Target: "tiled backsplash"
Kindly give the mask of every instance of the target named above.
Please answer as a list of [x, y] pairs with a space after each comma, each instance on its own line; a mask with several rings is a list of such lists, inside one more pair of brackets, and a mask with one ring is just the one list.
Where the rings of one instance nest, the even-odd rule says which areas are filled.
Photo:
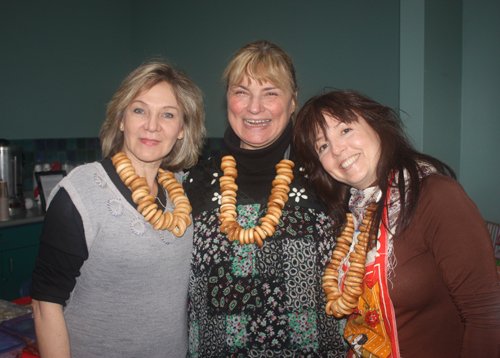
[[61, 165], [67, 163], [74, 166], [102, 159], [99, 138], [70, 138], [68, 139], [39, 139], [11, 140], [11, 145], [22, 146], [24, 155], [23, 178], [24, 191], [33, 191], [33, 171], [36, 164], [48, 163], [52, 165], [57, 162]]
[[[52, 165], [57, 162], [61, 165], [66, 163], [75, 166], [91, 162], [102, 159], [99, 138], [70, 138], [66, 139], [39, 139], [11, 140], [11, 145], [22, 146], [24, 155], [23, 179], [24, 191], [33, 191], [33, 171], [36, 164], [48, 163]], [[202, 153], [201, 159], [205, 159], [218, 153], [225, 147], [222, 138], [207, 138]]]

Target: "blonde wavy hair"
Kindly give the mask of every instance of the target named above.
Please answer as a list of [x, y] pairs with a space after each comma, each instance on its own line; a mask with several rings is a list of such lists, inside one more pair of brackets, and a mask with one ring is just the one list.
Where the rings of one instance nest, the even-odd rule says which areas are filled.
[[173, 171], [190, 168], [196, 163], [201, 152], [206, 131], [204, 124], [205, 117], [202, 94], [200, 90], [183, 72], [164, 62], [156, 61], [150, 61], [145, 63], [128, 75], [110, 101], [107, 108], [106, 119], [101, 128], [100, 138], [103, 157], [110, 157], [123, 150], [124, 142], [124, 136], [119, 127], [127, 107], [138, 95], [161, 82], [165, 82], [169, 84], [183, 112], [183, 121], [184, 137], [177, 140], [171, 151], [163, 160], [161, 167]]

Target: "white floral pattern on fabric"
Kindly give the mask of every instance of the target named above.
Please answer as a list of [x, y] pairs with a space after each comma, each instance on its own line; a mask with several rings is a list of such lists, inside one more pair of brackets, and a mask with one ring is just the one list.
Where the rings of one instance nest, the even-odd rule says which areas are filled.
[[214, 194], [212, 200], [212, 201], [216, 201], [217, 199], [219, 205], [220, 203], [221, 205], [221, 198], [222, 198], [221, 194], [217, 193], [219, 192], [214, 192]]
[[211, 186], [212, 185], [217, 181], [219, 175], [216, 171], [215, 173], [213, 173], [214, 178], [211, 182]]
[[298, 189], [294, 187], [293, 189], [292, 187], [292, 191], [289, 195], [289, 197], [294, 197], [295, 195], [295, 202], [298, 203], [299, 203], [301, 199], [305, 199], [304, 200], [308, 199], [308, 197], [305, 193], [305, 188], [303, 188], [299, 190]]
[[241, 205], [237, 206], [237, 212], [238, 214], [237, 221], [240, 226], [245, 229], [249, 229], [255, 227], [259, 222], [260, 213], [261, 209], [261, 204], [252, 204], [250, 205]]

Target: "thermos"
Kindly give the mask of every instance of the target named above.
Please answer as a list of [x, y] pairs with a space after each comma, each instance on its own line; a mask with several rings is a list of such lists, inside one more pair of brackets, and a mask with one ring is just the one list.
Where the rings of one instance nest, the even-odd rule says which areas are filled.
[[10, 215], [9, 212], [9, 202], [10, 200], [8, 192], [8, 186], [7, 182], [3, 181], [0, 181], [0, 221], [5, 221], [9, 220]]
[[8, 145], [8, 141], [0, 139], [0, 179], [7, 183], [8, 190], [8, 194], [10, 198], [9, 205], [9, 209], [10, 215], [16, 215], [25, 212], [23, 186], [23, 149], [19, 146]]

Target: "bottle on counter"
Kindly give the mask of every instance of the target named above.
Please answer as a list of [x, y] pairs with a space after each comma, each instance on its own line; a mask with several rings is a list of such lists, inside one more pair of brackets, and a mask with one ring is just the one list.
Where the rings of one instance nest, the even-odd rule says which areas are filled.
[[9, 211], [10, 200], [8, 192], [8, 186], [7, 182], [0, 180], [0, 221], [5, 221], [9, 220], [10, 216]]
[[37, 185], [36, 177], [35, 173], [38, 172], [42, 172], [43, 170], [43, 166], [41, 163], [37, 163], [34, 168], [33, 179], [33, 193], [34, 199], [33, 199], [36, 204], [41, 207], [41, 203], [39, 193], [39, 189]]

